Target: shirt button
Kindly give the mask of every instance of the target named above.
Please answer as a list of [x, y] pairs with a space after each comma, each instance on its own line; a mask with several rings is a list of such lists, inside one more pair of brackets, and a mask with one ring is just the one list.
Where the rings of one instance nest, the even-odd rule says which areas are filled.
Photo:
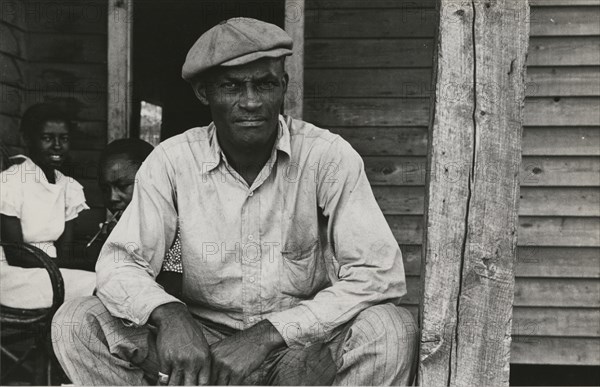
[[254, 283], [255, 282], [255, 278], [254, 277], [250, 277], [249, 280], [250, 283]]
[[251, 234], [249, 235], [248, 236], [248, 240], [253, 241], [254, 240], [254, 236]]
[[251, 323], [255, 322], [256, 320], [257, 319], [253, 317], [249, 317], [248, 321]]
[[254, 195], [254, 191], [250, 191], [248, 194], [248, 196], [252, 197]]

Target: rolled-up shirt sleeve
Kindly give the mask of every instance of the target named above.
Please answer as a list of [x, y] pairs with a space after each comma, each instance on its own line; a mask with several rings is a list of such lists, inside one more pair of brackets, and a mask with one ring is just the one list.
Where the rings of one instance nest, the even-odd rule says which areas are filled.
[[322, 170], [317, 186], [318, 204], [327, 220], [327, 238], [332, 245], [333, 257], [324, 257], [335, 267], [337, 274], [333, 284], [317, 293], [312, 299], [303, 301], [290, 309], [275, 313], [267, 318], [283, 337], [289, 347], [301, 347], [329, 339], [338, 327], [350, 320], [366, 308], [386, 301], [398, 304], [401, 297], [406, 294], [405, 274], [400, 249], [375, 199], [365, 173], [362, 159], [345, 140], [338, 138], [323, 155], [319, 164]]
[[144, 325], [155, 308], [166, 303], [181, 301], [165, 292], [161, 286], [156, 283], [155, 279], [161, 268], [165, 254], [175, 237], [177, 220], [174, 170], [160, 144], [148, 157], [137, 172], [132, 200], [108, 238], [102, 249], [96, 266], [97, 280], [97, 295], [113, 316], [128, 320], [138, 325]]

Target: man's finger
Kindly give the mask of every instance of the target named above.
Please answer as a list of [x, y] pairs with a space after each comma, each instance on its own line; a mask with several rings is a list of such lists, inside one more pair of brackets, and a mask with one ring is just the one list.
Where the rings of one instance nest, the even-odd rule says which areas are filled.
[[183, 373], [182, 369], [174, 368], [171, 373], [170, 376], [168, 385], [170, 386], [174, 386], [181, 385], [181, 381]]
[[198, 370], [196, 369], [187, 369], [184, 371], [183, 378], [183, 385], [189, 386], [193, 386], [197, 385], [198, 377]]
[[202, 365], [198, 374], [198, 384], [201, 385], [209, 385], [211, 380], [211, 366], [210, 361], [206, 364]]

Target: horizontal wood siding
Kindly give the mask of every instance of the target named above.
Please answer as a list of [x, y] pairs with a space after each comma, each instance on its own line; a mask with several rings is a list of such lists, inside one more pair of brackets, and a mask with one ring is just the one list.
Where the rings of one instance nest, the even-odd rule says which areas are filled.
[[107, 91], [112, 87], [107, 84], [107, 30], [107, 6], [104, 0], [62, 0], [58, 2], [46, 2], [19, 0], [3, 4], [0, 26], [0, 58], [2, 97], [0, 108], [0, 139], [15, 153], [23, 150], [18, 130], [22, 114], [31, 105], [42, 102], [52, 102], [60, 105], [68, 111], [74, 119], [75, 127], [72, 134], [71, 153], [70, 161], [64, 167], [64, 172], [82, 182], [86, 195], [94, 198], [90, 203], [92, 210], [83, 212], [78, 219], [77, 234], [82, 238], [95, 233], [98, 224], [105, 216], [101, 201], [97, 200], [96, 163], [100, 151], [106, 144]]
[[[558, 364], [596, 364], [600, 362], [599, 288], [600, 264], [600, 120], [600, 0], [532, 0], [530, 45], [526, 83], [525, 125], [523, 133], [523, 159], [521, 169], [521, 194], [512, 358], [513, 363]], [[306, 120], [344, 136], [362, 156], [375, 195], [403, 251], [409, 292], [404, 301], [415, 314], [419, 298], [419, 273], [421, 262], [422, 223], [429, 100], [432, 94], [431, 67], [435, 22], [435, 1], [379, 0], [374, 1], [306, 0], [304, 116]], [[466, 166], [460, 159], [450, 165], [433, 166], [434, 178], [453, 180], [462, 174]], [[461, 101], [459, 85], [452, 85], [446, 90], [448, 97]], [[494, 179], [494, 166], [489, 166], [489, 178]]]

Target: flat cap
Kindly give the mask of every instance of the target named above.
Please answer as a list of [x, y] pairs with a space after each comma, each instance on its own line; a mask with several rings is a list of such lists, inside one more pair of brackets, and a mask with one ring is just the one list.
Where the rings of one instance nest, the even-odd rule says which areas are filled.
[[264, 57], [276, 58], [292, 54], [293, 41], [285, 31], [275, 25], [254, 19], [240, 17], [223, 21], [200, 36], [189, 51], [182, 69], [182, 78], [189, 82], [201, 73], [215, 66], [235, 66], [245, 64]]

